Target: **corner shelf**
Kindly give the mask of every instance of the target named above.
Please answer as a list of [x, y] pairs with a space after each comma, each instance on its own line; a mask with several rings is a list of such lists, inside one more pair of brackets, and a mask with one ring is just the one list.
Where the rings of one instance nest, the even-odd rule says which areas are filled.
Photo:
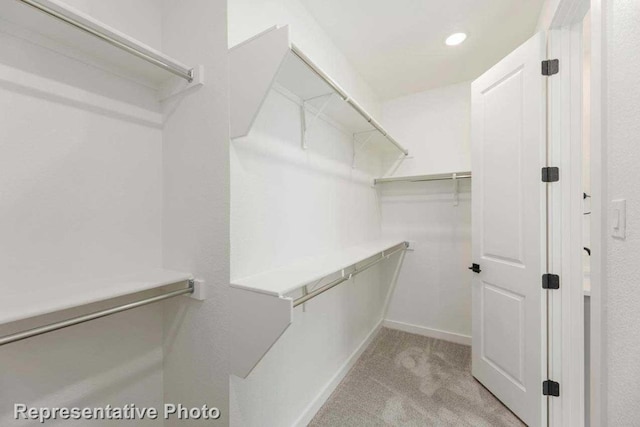
[[[316, 282], [342, 271], [342, 278], [334, 282], [336, 285], [350, 279], [354, 275], [374, 264], [387, 258], [393, 254], [407, 248], [406, 242], [400, 238], [374, 241], [336, 251], [321, 257], [310, 257], [284, 267], [231, 281], [231, 305], [232, 321], [235, 331], [231, 339], [232, 354], [237, 356], [232, 360], [231, 373], [245, 379], [252, 370], [293, 321], [294, 300], [286, 295], [303, 288], [307, 285]], [[378, 255], [379, 259], [359, 271], [355, 265]]]
[[159, 88], [171, 81], [173, 76], [177, 76], [191, 84], [194, 80], [200, 83], [199, 68], [189, 67], [162, 53], [57, 0], [0, 0], [1, 19], [62, 44], [116, 68], [136, 79], [147, 82], [155, 87]]
[[192, 274], [158, 269], [129, 275], [60, 286], [50, 286], [31, 291], [16, 287], [14, 292], [9, 291], [4, 294], [0, 302], [0, 325], [27, 319], [68, 309], [82, 306], [169, 285], [189, 282], [192, 278]]
[[[296, 46], [290, 42], [289, 28], [285, 26], [280, 28], [274, 27], [230, 49], [230, 103], [231, 139], [245, 136], [249, 133], [265, 99], [271, 89], [277, 90], [296, 100], [303, 112], [325, 117], [353, 135], [354, 141], [364, 144], [369, 144], [384, 149], [399, 150], [401, 154], [408, 155], [408, 150], [399, 143], [357, 102], [349, 95], [330, 77]], [[303, 120], [303, 133], [307, 130]]]

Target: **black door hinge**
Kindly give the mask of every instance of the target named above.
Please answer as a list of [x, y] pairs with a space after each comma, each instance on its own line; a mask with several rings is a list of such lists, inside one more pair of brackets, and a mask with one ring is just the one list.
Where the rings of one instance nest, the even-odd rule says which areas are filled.
[[470, 270], [471, 270], [476, 273], [480, 273], [481, 272], [480, 265], [475, 263], [470, 267], [467, 268]]
[[557, 74], [559, 71], [559, 60], [557, 59], [553, 59], [549, 60], [543, 60], [541, 64], [542, 75], [545, 76], [549, 76]]
[[542, 174], [542, 182], [558, 182], [559, 180], [559, 168], [557, 167], [544, 167], [543, 166], [541, 176]]
[[542, 288], [545, 289], [559, 289], [560, 287], [560, 279], [559, 275], [551, 274], [543, 274], [542, 277]]
[[557, 397], [560, 396], [560, 384], [557, 382], [550, 380], [544, 380], [542, 386], [543, 395], [548, 396], [553, 396]]

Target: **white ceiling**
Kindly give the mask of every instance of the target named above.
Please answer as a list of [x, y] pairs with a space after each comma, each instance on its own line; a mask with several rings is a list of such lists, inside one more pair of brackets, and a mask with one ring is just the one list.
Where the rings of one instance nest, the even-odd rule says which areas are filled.
[[[301, 0], [323, 28], [380, 97], [384, 100], [476, 78], [520, 44], [533, 35], [543, 0]], [[461, 46], [451, 47], [444, 45], [444, 39], [454, 32], [465, 32], [469, 37]]]

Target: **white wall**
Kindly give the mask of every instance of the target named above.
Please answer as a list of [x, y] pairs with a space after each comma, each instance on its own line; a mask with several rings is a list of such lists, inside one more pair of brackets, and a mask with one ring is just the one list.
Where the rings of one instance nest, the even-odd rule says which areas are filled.
[[216, 406], [223, 412], [219, 421], [203, 420], [179, 421], [174, 418], [164, 425], [229, 425], [228, 397], [228, 331], [227, 298], [229, 278], [229, 132], [228, 105], [228, 56], [226, 34], [226, 1], [190, 0], [187, 8], [184, 2], [177, 0], [163, 0], [163, 50], [190, 64], [204, 65], [205, 85], [197, 90], [164, 105], [165, 123], [163, 134], [164, 161], [163, 216], [163, 263], [165, 268], [191, 272], [198, 279], [204, 280], [210, 291], [209, 299], [202, 302], [183, 297], [165, 304], [164, 321], [164, 400], [168, 403], [181, 403], [189, 407]]
[[[0, 209], [0, 260], [0, 290], [2, 294], [24, 292], [115, 276], [161, 266], [162, 158], [162, 130], [140, 120], [149, 111], [157, 113], [159, 107], [148, 89], [66, 56], [4, 32], [0, 32], [0, 115], [3, 119], [0, 135], [0, 186], [2, 190]], [[151, 306], [0, 347], [0, 426], [25, 425], [13, 420], [13, 404], [18, 402], [36, 406], [82, 406], [123, 405], [132, 401], [141, 406], [160, 406], [162, 402], [162, 311], [160, 306]], [[152, 42], [160, 39], [160, 22], [144, 23], [144, 36]], [[141, 117], [112, 109], [113, 102], [138, 109]], [[125, 1], [113, 9], [127, 17]], [[21, 323], [25, 328], [36, 325], [35, 321]], [[2, 24], [2, 31], [13, 31], [12, 27]], [[44, 79], [48, 90], [43, 90], [39, 79]], [[110, 424], [106, 422], [93, 422], [97, 426]], [[49, 422], [53, 426], [67, 423]]]
[[[380, 173], [380, 161], [374, 157], [358, 156], [357, 168], [352, 169], [352, 137], [318, 120], [308, 135], [308, 150], [301, 150], [299, 107], [280, 94], [272, 91], [248, 137], [231, 141], [231, 278], [237, 278], [287, 264], [301, 257], [317, 255], [380, 237], [380, 214], [376, 193], [371, 184], [373, 177]], [[380, 270], [376, 267], [306, 304], [306, 313], [301, 307], [295, 310], [293, 323], [246, 379], [231, 376], [231, 426], [246, 426], [306, 424], [336, 383], [332, 380], [381, 320], [389, 284], [381, 279]], [[374, 94], [353, 70], [343, 56], [304, 8], [294, 0], [266, 1], [230, 0], [229, 5], [229, 44], [234, 45], [275, 24], [291, 24], [292, 40], [354, 97], [377, 117], [380, 110]]]
[[400, 176], [468, 171], [471, 169], [470, 126], [470, 82], [465, 82], [391, 100], [384, 103], [382, 109], [383, 124], [394, 137], [409, 149], [410, 156], [402, 162], [393, 175]]
[[[467, 269], [471, 262], [471, 192], [470, 180], [461, 180], [459, 184], [459, 205], [453, 206], [453, 183], [448, 181], [411, 183], [401, 182], [378, 185], [382, 216], [383, 235], [400, 235], [416, 243], [415, 250], [407, 252], [386, 318], [389, 326], [461, 342], [468, 342], [471, 331], [471, 278]], [[395, 99], [383, 104], [383, 124], [409, 149], [412, 158], [405, 160], [393, 175], [398, 176], [470, 171], [470, 84], [466, 82]]]
[[603, 2], [607, 29], [606, 34], [606, 131], [607, 157], [606, 161], [608, 188], [608, 200], [627, 199], [627, 240], [612, 239], [610, 229], [603, 230], [607, 235], [606, 289], [605, 334], [606, 339], [607, 413], [610, 426], [636, 425], [640, 416], [640, 406], [637, 401], [640, 394], [640, 366], [637, 362], [637, 356], [640, 351], [640, 293], [637, 288], [640, 275], [640, 221], [640, 180], [635, 176], [640, 160], [640, 148], [638, 144], [640, 100], [640, 87], [637, 83], [637, 76], [640, 71], [640, 58], [629, 53], [640, 50], [640, 34], [637, 29], [640, 18], [640, 3], [633, 0], [611, 0]]

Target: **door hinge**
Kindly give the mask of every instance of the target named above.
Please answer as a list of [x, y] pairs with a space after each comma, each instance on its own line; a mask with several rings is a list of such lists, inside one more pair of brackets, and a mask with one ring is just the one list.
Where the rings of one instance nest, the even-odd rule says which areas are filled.
[[542, 75], [545, 76], [549, 76], [557, 74], [559, 71], [559, 60], [557, 59], [553, 59], [549, 60], [543, 60], [541, 64]]
[[543, 274], [542, 277], [542, 288], [545, 289], [559, 289], [560, 287], [560, 279], [559, 275], [551, 274]]
[[550, 380], [544, 380], [542, 386], [543, 395], [548, 396], [553, 396], [557, 397], [560, 396], [560, 384], [557, 382]]
[[543, 167], [542, 170], [542, 182], [558, 182], [559, 180], [559, 168], [557, 167]]

